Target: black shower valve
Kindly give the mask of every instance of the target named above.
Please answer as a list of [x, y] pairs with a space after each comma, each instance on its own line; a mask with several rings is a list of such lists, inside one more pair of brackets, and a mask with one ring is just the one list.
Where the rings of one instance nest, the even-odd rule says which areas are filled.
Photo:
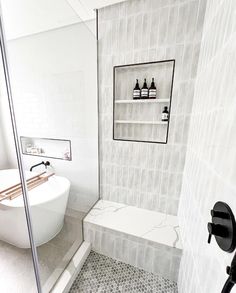
[[213, 208], [211, 211], [211, 216], [216, 218], [227, 219], [229, 218], [229, 214], [227, 213], [222, 212], [214, 210]]
[[211, 241], [212, 235], [214, 236], [217, 243], [221, 249], [227, 252], [233, 252], [236, 247], [236, 227], [234, 215], [232, 211], [226, 203], [218, 201], [220, 202], [216, 202], [216, 203], [211, 211], [212, 221], [207, 226], [209, 234], [208, 239], [208, 243], [212, 242]]
[[[236, 224], [234, 215], [230, 207], [226, 203], [218, 201], [215, 204], [212, 210], [211, 209], [212, 222], [207, 224], [208, 232], [209, 232], [208, 243], [212, 242], [211, 241], [212, 235], [214, 235], [216, 242], [223, 251], [229, 252], [233, 252], [236, 247]], [[222, 293], [229, 293], [232, 289], [236, 283], [236, 253], [230, 265], [226, 268], [226, 272], [229, 276], [226, 281], [221, 292]]]
[[209, 231], [208, 243], [212, 242], [211, 241], [211, 239], [212, 235], [222, 237], [227, 237], [227, 231], [224, 227], [224, 226], [217, 224], [212, 223], [208, 223], [208, 233]]

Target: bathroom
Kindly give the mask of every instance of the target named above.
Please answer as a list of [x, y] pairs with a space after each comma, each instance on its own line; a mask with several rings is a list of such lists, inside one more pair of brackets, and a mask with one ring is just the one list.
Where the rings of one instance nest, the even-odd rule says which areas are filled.
[[1, 0], [0, 43], [1, 47], [0, 86], [0, 292], [27, 292], [59, 293], [94, 292], [221, 293], [236, 292], [234, 271], [236, 264], [236, 236], [234, 215], [236, 211], [236, 84], [235, 80], [236, 62], [236, 0], [54, 0], [32, 1]]

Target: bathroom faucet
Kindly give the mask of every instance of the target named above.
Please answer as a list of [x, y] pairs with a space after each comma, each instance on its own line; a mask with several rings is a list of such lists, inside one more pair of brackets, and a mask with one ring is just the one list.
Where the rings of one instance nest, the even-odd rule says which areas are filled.
[[30, 171], [31, 171], [36, 167], [42, 165], [46, 166], [44, 167], [47, 168], [47, 166], [50, 166], [50, 162], [48, 161], [44, 162], [43, 160], [42, 162], [35, 165], [31, 166]]
[[229, 276], [227, 280], [226, 281], [221, 293], [227, 293], [231, 292], [231, 290], [236, 283], [236, 254], [235, 254], [231, 263], [231, 266], [226, 268], [226, 271]]
[[[218, 201], [214, 206], [212, 211], [211, 209], [212, 222], [207, 224], [209, 234], [208, 241], [209, 244], [213, 235], [217, 243], [222, 250], [228, 252], [233, 252], [236, 247], [236, 224], [234, 215], [230, 207], [226, 203]], [[231, 267], [227, 266], [226, 271], [229, 276], [226, 281], [222, 290], [221, 293], [227, 293], [231, 292], [232, 288], [236, 283], [236, 252], [231, 263]]]

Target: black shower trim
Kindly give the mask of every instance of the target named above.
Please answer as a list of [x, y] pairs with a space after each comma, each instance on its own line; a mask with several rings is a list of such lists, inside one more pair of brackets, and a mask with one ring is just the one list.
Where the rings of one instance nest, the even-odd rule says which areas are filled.
[[[172, 96], [173, 90], [174, 77], [175, 67], [175, 59], [171, 59], [167, 60], [163, 60], [148, 62], [140, 63], [128, 64], [122, 65], [118, 65], [113, 67], [113, 140], [122, 141], [127, 141], [138, 142], [149, 143], [166, 144], [168, 143], [169, 129], [171, 113]], [[125, 67], [138, 66], [161, 63], [165, 63], [166, 62], [173, 62], [172, 80], [171, 83], [170, 99], [169, 110], [169, 117], [168, 121], [167, 130], [166, 140], [165, 142], [151, 141], [125, 139], [121, 139], [115, 138], [115, 133], [114, 135], [115, 129], [115, 121], [114, 123], [115, 117], [115, 72], [116, 68]]]

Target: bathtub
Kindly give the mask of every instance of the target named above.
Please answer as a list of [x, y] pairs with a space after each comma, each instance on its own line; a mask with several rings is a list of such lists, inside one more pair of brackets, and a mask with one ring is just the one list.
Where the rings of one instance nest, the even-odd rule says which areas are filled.
[[[39, 246], [54, 238], [61, 230], [64, 223], [64, 219], [68, 198], [70, 186], [70, 183], [68, 179], [54, 175], [45, 183], [28, 192], [28, 197], [30, 206], [34, 238], [36, 246]], [[0, 202], [0, 240], [4, 241], [21, 248], [29, 248], [30, 246], [25, 214], [24, 207], [23, 196], [22, 195], [12, 200], [4, 200]], [[8, 170], [0, 170], [0, 191], [10, 186], [20, 182], [18, 169], [10, 169]], [[37, 173], [26, 171], [26, 177], [27, 179], [37, 175]]]

